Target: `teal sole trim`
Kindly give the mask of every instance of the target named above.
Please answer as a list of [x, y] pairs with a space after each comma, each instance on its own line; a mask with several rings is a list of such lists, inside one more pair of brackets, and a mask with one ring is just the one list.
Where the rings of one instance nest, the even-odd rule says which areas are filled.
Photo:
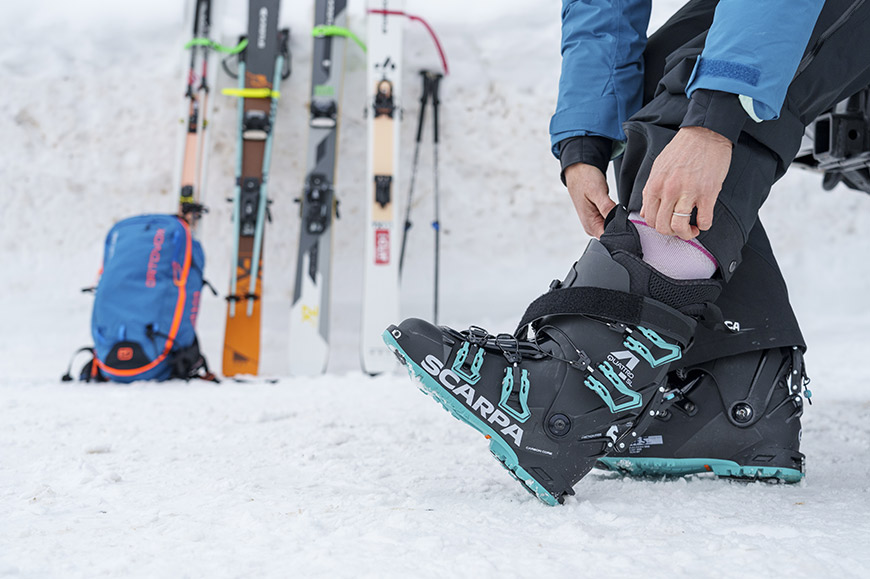
[[408, 356], [389, 332], [385, 331], [382, 336], [386, 344], [393, 350], [401, 355], [412, 379], [420, 384], [424, 393], [429, 395], [454, 417], [472, 427], [489, 439], [491, 453], [527, 491], [549, 506], [556, 506], [561, 503], [524, 469], [519, 464], [518, 458], [515, 452], [501, 436], [485, 422], [479, 419], [464, 406], [454, 398], [423, 369]]
[[645, 477], [654, 476], [681, 476], [700, 473], [712, 472], [720, 477], [743, 479], [776, 480], [788, 483], [795, 483], [801, 481], [805, 474], [798, 470], [790, 468], [751, 466], [740, 465], [734, 461], [719, 459], [688, 458], [684, 459], [609, 457], [603, 457], [598, 460], [597, 466], [629, 476]]

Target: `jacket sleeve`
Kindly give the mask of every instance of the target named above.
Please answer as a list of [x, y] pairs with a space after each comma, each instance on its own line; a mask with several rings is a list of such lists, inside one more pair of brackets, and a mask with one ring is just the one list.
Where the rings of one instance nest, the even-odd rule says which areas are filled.
[[801, 60], [825, 0], [721, 0], [716, 8], [713, 23], [707, 36], [704, 50], [697, 61], [686, 90], [690, 98], [697, 89], [715, 90], [737, 95], [747, 114], [757, 122], [778, 118], [786, 93]]
[[550, 123], [551, 146], [554, 155], [558, 158], [560, 154], [560, 142], [573, 136], [594, 135], [617, 141], [626, 140], [621, 124], [640, 108], [642, 101], [643, 69], [642, 54], [646, 44], [646, 32], [650, 15], [650, 0], [563, 0], [562, 13], [562, 39], [561, 43], [562, 63], [557, 106]]

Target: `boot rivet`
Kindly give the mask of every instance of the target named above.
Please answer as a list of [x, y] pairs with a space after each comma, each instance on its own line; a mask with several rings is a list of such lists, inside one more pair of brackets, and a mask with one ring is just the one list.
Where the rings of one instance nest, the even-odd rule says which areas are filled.
[[732, 416], [736, 422], [745, 423], [752, 419], [753, 415], [753, 411], [751, 406], [745, 403], [739, 403], [732, 408]]
[[619, 446], [620, 449], [624, 449], [625, 448], [625, 444], [624, 443], [620, 443]]
[[637, 437], [637, 433], [636, 432], [632, 432], [631, 435], [633, 437]]
[[548, 428], [551, 434], [555, 436], [564, 436], [571, 429], [571, 423], [569, 418], [563, 414], [555, 414], [548, 420]]
[[612, 448], [613, 447], [613, 443], [612, 442], [608, 442], [607, 445], [608, 448]]

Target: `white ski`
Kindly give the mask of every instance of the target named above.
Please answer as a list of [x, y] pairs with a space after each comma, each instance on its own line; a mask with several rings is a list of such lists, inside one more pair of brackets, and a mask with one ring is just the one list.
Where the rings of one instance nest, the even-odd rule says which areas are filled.
[[289, 344], [290, 373], [299, 377], [324, 373], [328, 362], [329, 340], [332, 240], [336, 201], [334, 186], [341, 89], [346, 42], [344, 36], [353, 35], [345, 28], [347, 20], [346, 0], [315, 0], [315, 8], [309, 127], [307, 170], [300, 203], [301, 222], [296, 277], [291, 314]]
[[361, 357], [363, 371], [373, 374], [389, 371], [395, 367], [396, 359], [382, 341], [381, 333], [399, 318], [399, 283], [398, 272], [399, 250], [402, 233], [397, 205], [399, 173], [398, 169], [402, 88], [402, 30], [404, 23], [403, 0], [368, 0], [367, 90], [370, 98], [367, 107], [368, 143], [366, 193], [365, 252], [361, 339]]

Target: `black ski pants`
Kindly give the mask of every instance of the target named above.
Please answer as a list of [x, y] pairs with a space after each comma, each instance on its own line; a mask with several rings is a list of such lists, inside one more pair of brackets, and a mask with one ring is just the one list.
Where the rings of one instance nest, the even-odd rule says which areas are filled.
[[[716, 257], [725, 288], [715, 304], [721, 309], [727, 328], [712, 329], [701, 324], [684, 362], [688, 365], [748, 351], [785, 346], [806, 346], [789, 301], [786, 286], [758, 214], [774, 182], [784, 174], [800, 147], [804, 130], [819, 114], [870, 84], [870, 3], [859, 0], [827, 0], [809, 42], [802, 66], [790, 85], [779, 120], [758, 123], [748, 120], [733, 150], [731, 166], [715, 206], [713, 226], [697, 238]], [[642, 190], [656, 157], [675, 135], [690, 103], [684, 92], [696, 60], [701, 53], [718, 0], [691, 0], [648, 40], [645, 55], [644, 107], [624, 125], [627, 136], [626, 150], [618, 169], [618, 192], [620, 204], [635, 212], [641, 210]]]

